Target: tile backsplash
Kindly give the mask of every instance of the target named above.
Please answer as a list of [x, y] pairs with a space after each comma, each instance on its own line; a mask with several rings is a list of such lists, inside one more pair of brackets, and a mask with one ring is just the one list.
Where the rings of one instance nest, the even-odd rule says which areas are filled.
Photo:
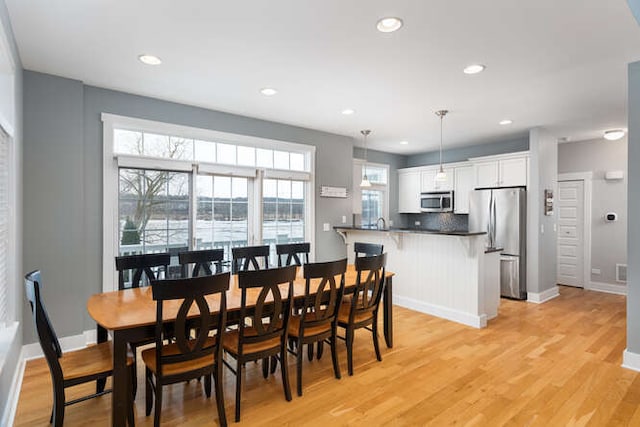
[[[406, 225], [410, 228], [415, 228], [445, 231], [468, 231], [468, 215], [464, 214], [442, 213], [423, 213], [419, 214], [404, 214]], [[415, 221], [420, 221], [420, 226], [414, 226]]]

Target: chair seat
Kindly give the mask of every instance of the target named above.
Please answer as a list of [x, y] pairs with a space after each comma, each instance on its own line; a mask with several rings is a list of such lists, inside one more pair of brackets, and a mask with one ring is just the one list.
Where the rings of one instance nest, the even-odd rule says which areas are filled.
[[[187, 372], [194, 371], [214, 365], [214, 355], [208, 355], [196, 359], [174, 363], [164, 363], [162, 371], [162, 376], [168, 376], [179, 375]], [[154, 374], [157, 372], [156, 359], [156, 346], [146, 349], [142, 353], [142, 358], [145, 364]], [[164, 356], [180, 354], [181, 352], [177, 344], [173, 343], [162, 347], [161, 351]], [[216, 337], [208, 337], [205, 341], [204, 348], [214, 346], [216, 342]]]
[[[349, 323], [349, 318], [351, 307], [351, 302], [346, 303], [342, 303], [339, 309], [338, 314], [338, 323], [342, 325]], [[368, 320], [373, 320], [373, 310], [367, 311], [360, 311], [355, 313], [354, 319], [354, 323], [359, 323], [364, 322]]]
[[[89, 346], [75, 351], [65, 352], [59, 360], [62, 370], [64, 380], [72, 380], [95, 375], [108, 374], [113, 371], [113, 357], [112, 344], [111, 341]], [[128, 355], [127, 360], [127, 366], [133, 365], [133, 358]]]
[[[328, 320], [325, 323], [311, 327], [305, 327], [304, 332], [304, 337], [309, 337], [322, 334], [331, 331], [331, 324]], [[301, 316], [293, 315], [295, 316], [291, 316], [289, 325], [288, 330], [288, 335], [293, 337], [298, 338], [301, 318]], [[305, 321], [315, 321], [316, 317], [315, 313], [309, 313], [305, 315]]]
[[[247, 343], [243, 344], [243, 354], [247, 354], [258, 353], [266, 350], [279, 348], [281, 344], [280, 336], [275, 337], [258, 343]], [[225, 333], [223, 337], [223, 346], [225, 350], [232, 354], [237, 355], [238, 353], [239, 337], [239, 328]], [[257, 334], [255, 328], [251, 327], [245, 327], [244, 330], [245, 336], [256, 336]]]

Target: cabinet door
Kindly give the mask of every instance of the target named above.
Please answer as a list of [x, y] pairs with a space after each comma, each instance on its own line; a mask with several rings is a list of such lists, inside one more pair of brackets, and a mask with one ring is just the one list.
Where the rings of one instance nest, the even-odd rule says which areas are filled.
[[421, 177], [420, 172], [408, 172], [402, 173], [399, 173], [399, 191], [398, 209], [399, 213], [420, 213], [420, 203]]
[[496, 187], [499, 186], [499, 172], [498, 161], [493, 161], [489, 162], [482, 162], [475, 164], [476, 178], [475, 187], [478, 188]]
[[465, 214], [469, 214], [469, 201], [470, 193], [474, 188], [474, 181], [473, 166], [465, 166], [461, 167], [455, 168], [454, 208], [454, 213]]
[[435, 180], [438, 169], [435, 169], [422, 172], [422, 181], [421, 190], [422, 192], [441, 191], [450, 191], [454, 189], [454, 172], [453, 168], [443, 168], [446, 175], [446, 180], [440, 182]]
[[519, 186], [527, 186], [527, 163], [526, 158], [522, 158], [518, 158], [502, 160], [499, 163], [499, 171], [500, 181], [499, 185], [502, 187]]

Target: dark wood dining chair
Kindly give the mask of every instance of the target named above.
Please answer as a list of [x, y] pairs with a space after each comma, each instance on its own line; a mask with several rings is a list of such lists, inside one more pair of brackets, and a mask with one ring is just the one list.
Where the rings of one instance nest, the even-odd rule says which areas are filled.
[[[214, 380], [219, 423], [224, 426], [226, 422], [222, 378], [222, 353], [221, 338], [226, 322], [226, 292], [229, 288], [230, 272], [215, 275], [191, 278], [153, 281], [151, 285], [153, 298], [156, 304], [155, 346], [144, 350], [141, 355], [146, 367], [146, 416], [150, 415], [155, 395], [154, 426], [158, 427], [160, 423], [162, 400], [162, 391], [164, 386], [192, 379], [204, 377], [204, 389], [207, 397], [211, 396], [211, 378]], [[181, 301], [175, 321], [174, 335], [167, 337], [164, 325], [163, 311], [165, 303], [177, 300]], [[210, 307], [205, 296], [217, 295], [218, 306]], [[191, 337], [193, 323], [197, 324], [197, 336]], [[193, 305], [198, 308], [198, 318], [193, 318]], [[173, 338], [172, 344], [165, 344], [166, 338]], [[213, 336], [209, 336], [210, 329], [216, 332]], [[217, 309], [217, 314], [210, 314]]]
[[358, 242], [354, 242], [354, 251], [356, 257], [363, 256], [367, 257], [379, 255], [383, 253], [384, 248], [382, 244], [377, 244]]
[[301, 266], [309, 263], [310, 243], [307, 242], [303, 243], [277, 244], [276, 251], [278, 262], [278, 267], [293, 265]]
[[[284, 393], [287, 401], [291, 401], [291, 394], [288, 375], [286, 346], [288, 325], [290, 316], [293, 293], [293, 284], [296, 274], [296, 266], [288, 266], [279, 268], [255, 271], [242, 271], [237, 274], [238, 286], [241, 291], [240, 321], [237, 329], [226, 332], [223, 338], [224, 351], [237, 361], [235, 369], [229, 364], [224, 363], [236, 376], [235, 422], [240, 422], [240, 410], [242, 383], [242, 370], [246, 362], [262, 360], [267, 360], [271, 357], [277, 358], [280, 363]], [[279, 285], [286, 285], [286, 291], [284, 295]]]
[[[256, 246], [238, 247], [232, 248], [232, 271], [234, 274], [240, 271], [257, 270], [269, 268], [269, 248], [268, 244], [263, 246]], [[260, 260], [263, 262], [262, 267], [260, 264]]]
[[[105, 380], [113, 374], [113, 358], [111, 342], [106, 342], [89, 346], [83, 349], [63, 353], [56, 334], [50, 321], [41, 295], [42, 283], [40, 270], [29, 272], [25, 277], [25, 292], [32, 312], [35, 329], [43, 352], [48, 365], [53, 386], [53, 403], [50, 421], [55, 427], [63, 426], [65, 407], [80, 402], [109, 393], [112, 390], [104, 390], [88, 396], [78, 398], [70, 401], [66, 401], [65, 388], [99, 380]], [[134, 419], [132, 389], [132, 371], [129, 379], [130, 400], [128, 404], [128, 419], [130, 425], [134, 426]], [[133, 371], [133, 358], [127, 357], [127, 366]]]
[[[302, 397], [302, 368], [303, 344], [312, 347], [314, 343], [327, 341], [331, 348], [331, 352], [335, 377], [339, 379], [341, 378], [336, 349], [337, 325], [336, 320], [344, 289], [345, 274], [347, 266], [347, 259], [337, 261], [308, 264], [304, 265], [305, 290], [303, 307], [299, 315], [293, 315], [290, 321], [288, 331], [289, 338], [296, 341], [295, 350], [290, 351], [296, 355], [297, 377], [297, 394]], [[314, 287], [310, 286], [314, 280]]]
[[337, 319], [337, 325], [345, 329], [345, 339], [347, 350], [348, 371], [349, 375], [353, 375], [353, 345], [355, 329], [365, 328], [372, 332], [373, 343], [378, 362], [382, 360], [379, 346], [377, 330], [378, 326], [378, 311], [384, 285], [385, 278], [386, 254], [368, 257], [357, 257], [355, 261], [355, 268], [357, 273], [356, 282], [356, 288], [351, 298], [340, 306]]
[[[164, 273], [166, 276], [171, 257], [170, 253], [160, 253], [156, 254], [128, 255], [115, 257], [116, 269], [118, 272], [118, 284], [119, 290], [130, 288], [136, 288], [150, 284], [150, 282], [159, 278], [154, 269]], [[131, 284], [127, 287], [125, 276], [126, 271], [131, 274]]]
[[184, 278], [189, 277], [188, 268], [190, 264], [194, 264], [190, 274], [190, 277], [196, 277], [204, 275], [210, 275], [222, 273], [222, 264], [224, 257], [224, 249], [210, 249], [208, 250], [200, 250], [183, 252], [179, 254], [179, 262], [182, 267], [182, 277]]

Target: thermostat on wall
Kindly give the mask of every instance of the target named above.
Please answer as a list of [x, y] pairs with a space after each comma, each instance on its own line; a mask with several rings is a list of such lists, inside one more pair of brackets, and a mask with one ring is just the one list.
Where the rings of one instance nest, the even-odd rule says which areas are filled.
[[617, 221], [618, 217], [617, 213], [610, 212], [605, 214], [605, 219], [608, 223], [609, 222]]

